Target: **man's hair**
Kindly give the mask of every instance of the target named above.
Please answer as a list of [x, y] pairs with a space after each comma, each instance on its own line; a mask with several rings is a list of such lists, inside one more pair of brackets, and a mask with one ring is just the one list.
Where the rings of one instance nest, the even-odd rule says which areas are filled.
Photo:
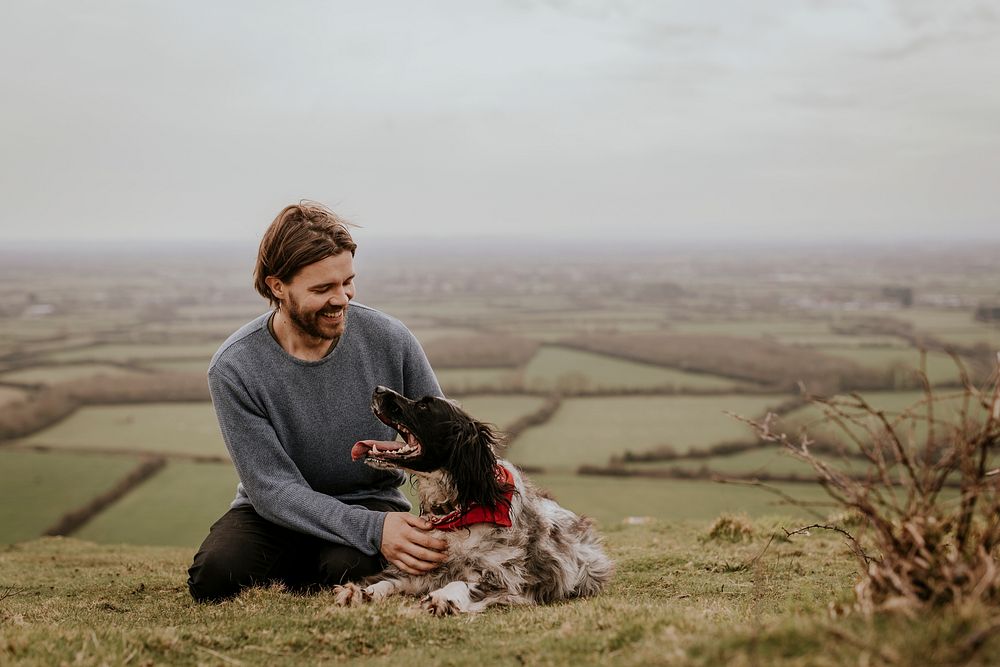
[[296, 204], [287, 206], [277, 216], [266, 231], [260, 244], [254, 275], [255, 289], [275, 307], [279, 302], [265, 282], [265, 278], [273, 276], [287, 283], [305, 266], [348, 250], [353, 256], [357, 248], [348, 229], [351, 225], [325, 206], [317, 202], [304, 200]]

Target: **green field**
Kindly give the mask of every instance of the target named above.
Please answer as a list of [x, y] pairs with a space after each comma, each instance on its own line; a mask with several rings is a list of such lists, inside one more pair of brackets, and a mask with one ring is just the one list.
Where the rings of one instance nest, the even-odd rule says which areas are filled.
[[501, 428], [505, 428], [521, 417], [531, 413], [541, 407], [545, 399], [536, 396], [524, 395], [483, 395], [479, 396], [471, 396], [458, 400], [463, 408], [478, 420], [494, 424]]
[[[533, 483], [549, 492], [564, 506], [598, 521], [602, 529], [610, 529], [636, 517], [661, 520], [698, 519], [710, 520], [722, 512], [744, 513], [756, 517], [777, 515], [804, 518], [806, 512], [761, 489], [741, 486], [724, 487], [709, 481], [624, 479], [611, 477], [588, 477], [569, 474], [538, 474], [530, 477]], [[172, 462], [165, 469], [121, 499], [83, 527], [73, 536], [102, 543], [126, 543], [196, 547], [204, 538], [210, 525], [225, 512], [233, 498], [238, 478], [230, 465]], [[826, 502], [826, 496], [818, 486], [803, 484], [772, 485], [808, 503]], [[417, 503], [414, 490], [409, 484], [402, 487], [413, 504]]]
[[56, 452], [18, 451], [0, 448], [0, 543], [11, 543], [39, 536], [65, 513], [78, 508], [113, 486], [139, 463], [136, 458], [124, 456], [103, 456]]
[[690, 373], [617, 358], [597, 353], [549, 345], [542, 346], [524, 369], [526, 387], [533, 390], [573, 389], [582, 390], [604, 390], [661, 388], [671, 390], [680, 388], [699, 389], [732, 389], [738, 384], [731, 379], [705, 374]]
[[550, 421], [540, 426], [529, 429], [518, 438], [508, 452], [509, 459], [521, 465], [538, 466], [548, 469], [572, 470], [581, 464], [604, 465], [612, 455], [623, 453], [627, 450], [642, 451], [669, 444], [681, 453], [693, 447], [704, 447], [722, 442], [752, 440], [753, 436], [745, 425], [726, 415], [724, 410], [752, 418], [789, 397], [779, 395], [742, 395], [728, 394], [715, 396], [654, 396], [578, 398], [566, 399]]
[[765, 472], [773, 474], [796, 474], [813, 476], [813, 467], [799, 460], [775, 446], [763, 448], [757, 448], [736, 454], [724, 456], [656, 462], [628, 463], [627, 468], [639, 470], [677, 469], [694, 472], [703, 470], [724, 475], [753, 475]]
[[116, 327], [129, 327], [139, 322], [139, 318], [132, 314], [112, 310], [104, 312], [98, 311], [75, 314], [54, 314], [42, 317], [26, 318], [4, 318], [4, 336], [13, 340], [31, 341], [59, 336], [78, 335], [85, 332], [94, 332]]
[[475, 336], [478, 332], [474, 329], [461, 327], [442, 327], [426, 325], [426, 326], [415, 327], [411, 326], [409, 327], [411, 331], [418, 339], [421, 343], [438, 338], [459, 337]]
[[40, 366], [25, 368], [0, 375], [0, 379], [5, 381], [46, 385], [86, 378], [102, 376], [111, 377], [127, 375], [135, 375], [136, 371], [108, 364], [71, 364]]
[[[927, 433], [926, 422], [927, 409], [924, 392], [907, 391], [903, 392], [874, 392], [862, 394], [864, 398], [876, 409], [885, 411], [887, 417], [901, 439], [919, 444], [923, 443]], [[846, 442], [843, 431], [834, 424], [828, 423], [820, 405], [807, 405], [784, 416], [782, 420], [783, 428], [793, 435], [804, 427], [811, 436], [833, 438]], [[961, 390], [937, 390], [935, 394], [933, 412], [939, 435], [943, 435], [946, 429], [958, 423], [963, 400]], [[847, 413], [868, 424], [876, 427], [877, 421], [860, 411], [851, 409]], [[851, 425], [852, 432], [860, 434], [865, 430], [863, 426]], [[980, 410], [972, 414], [982, 414]]]
[[176, 320], [185, 320], [199, 322], [210, 322], [223, 321], [230, 325], [234, 321], [245, 323], [267, 311], [267, 301], [261, 300], [259, 304], [249, 303], [242, 303], [230, 305], [218, 304], [203, 304], [184, 306], [176, 309]]
[[206, 364], [218, 348], [220, 343], [199, 343], [195, 344], [101, 344], [90, 347], [45, 354], [46, 361], [60, 362], [85, 361], [108, 361], [123, 362], [168, 359], [204, 359]]
[[252, 319], [254, 315], [249, 315], [244, 318], [238, 318], [198, 321], [176, 320], [178, 321], [149, 323], [136, 328], [137, 331], [146, 332], [172, 340], [177, 339], [217, 339], [219, 345], [230, 335]]
[[39, 444], [67, 449], [106, 449], [198, 455], [227, 456], [212, 405], [208, 402], [193, 403], [144, 404], [138, 405], [92, 406], [82, 408], [66, 419], [19, 442], [26, 445]]
[[197, 547], [207, 534], [210, 526], [227, 510], [234, 497], [238, 480], [235, 470], [232, 465], [182, 462], [171, 462], [164, 469], [132, 491], [85, 525], [74, 536], [102, 543], [124, 543]]
[[972, 329], [966, 331], [946, 332], [937, 335], [937, 338], [947, 343], [969, 346], [973, 345], [986, 344], [995, 350], [1000, 348], [1000, 327], [994, 327], [990, 328], [983, 326], [978, 328]]
[[510, 386], [519, 386], [521, 375], [518, 370], [507, 367], [487, 367], [483, 368], [442, 368], [434, 372], [443, 390], [449, 394], [486, 389], [499, 389]]
[[[782, 515], [803, 518], [806, 510], [790, 505], [777, 496], [759, 488], [704, 481], [583, 476], [563, 473], [531, 474], [530, 479], [538, 486], [550, 492], [560, 504], [578, 513], [596, 519], [604, 530], [618, 525], [630, 517], [649, 517], [660, 520], [712, 520], [721, 513], [743, 513], [758, 517]], [[833, 508], [826, 506], [828, 497], [819, 485], [803, 483], [769, 485], [805, 503], [820, 503], [813, 506], [823, 515]]]
[[942, 309], [923, 307], [916, 307], [891, 311], [890, 317], [912, 324], [918, 332], [936, 334], [974, 330], [986, 327], [975, 320], [973, 309]]
[[[911, 348], [859, 348], [821, 347], [817, 350], [829, 355], [844, 358], [870, 368], [885, 369], [895, 368], [898, 377], [902, 380], [912, 380], [916, 371], [920, 368], [921, 359], [919, 350]], [[960, 381], [959, 368], [948, 354], [938, 352], [928, 352], [926, 356], [926, 373], [931, 384], [955, 383]]]

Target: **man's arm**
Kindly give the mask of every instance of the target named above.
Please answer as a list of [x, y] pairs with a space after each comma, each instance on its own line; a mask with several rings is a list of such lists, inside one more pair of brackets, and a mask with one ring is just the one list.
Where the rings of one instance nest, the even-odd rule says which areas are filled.
[[328, 541], [353, 547], [370, 556], [380, 551], [385, 513], [346, 504], [330, 496], [314, 491], [282, 447], [271, 423], [243, 386], [216, 368], [209, 373], [209, 387], [223, 437], [244, 488], [258, 514], [272, 522]]

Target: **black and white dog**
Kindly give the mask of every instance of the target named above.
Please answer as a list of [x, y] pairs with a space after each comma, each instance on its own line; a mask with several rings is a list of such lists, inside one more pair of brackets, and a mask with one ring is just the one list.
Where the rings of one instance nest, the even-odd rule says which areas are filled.
[[491, 426], [475, 420], [449, 400], [428, 396], [414, 402], [384, 387], [376, 388], [371, 407], [380, 420], [396, 429], [406, 442], [360, 441], [352, 449], [352, 457], [375, 467], [401, 468], [417, 478], [421, 515], [436, 526], [435, 536], [448, 542], [448, 560], [431, 572], [420, 575], [409, 575], [392, 566], [364, 582], [367, 586], [351, 584], [334, 588], [335, 603], [346, 606], [382, 599], [395, 594], [422, 596], [421, 607], [436, 615], [479, 611], [497, 604], [539, 604], [599, 593], [612, 576], [614, 566], [605, 553], [590, 520], [575, 515], [535, 489], [512, 464], [495, 456], [500, 437]]

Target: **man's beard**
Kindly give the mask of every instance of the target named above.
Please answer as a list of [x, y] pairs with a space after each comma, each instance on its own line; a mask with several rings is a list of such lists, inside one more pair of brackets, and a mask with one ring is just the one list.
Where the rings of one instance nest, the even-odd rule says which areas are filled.
[[294, 298], [289, 297], [287, 314], [292, 324], [306, 334], [312, 337], [329, 340], [339, 339], [343, 332], [347, 317], [347, 306], [343, 307], [342, 319], [338, 324], [336, 334], [329, 331], [324, 331], [323, 326], [320, 320], [321, 313], [332, 309], [326, 308], [309, 313], [304, 312]]

